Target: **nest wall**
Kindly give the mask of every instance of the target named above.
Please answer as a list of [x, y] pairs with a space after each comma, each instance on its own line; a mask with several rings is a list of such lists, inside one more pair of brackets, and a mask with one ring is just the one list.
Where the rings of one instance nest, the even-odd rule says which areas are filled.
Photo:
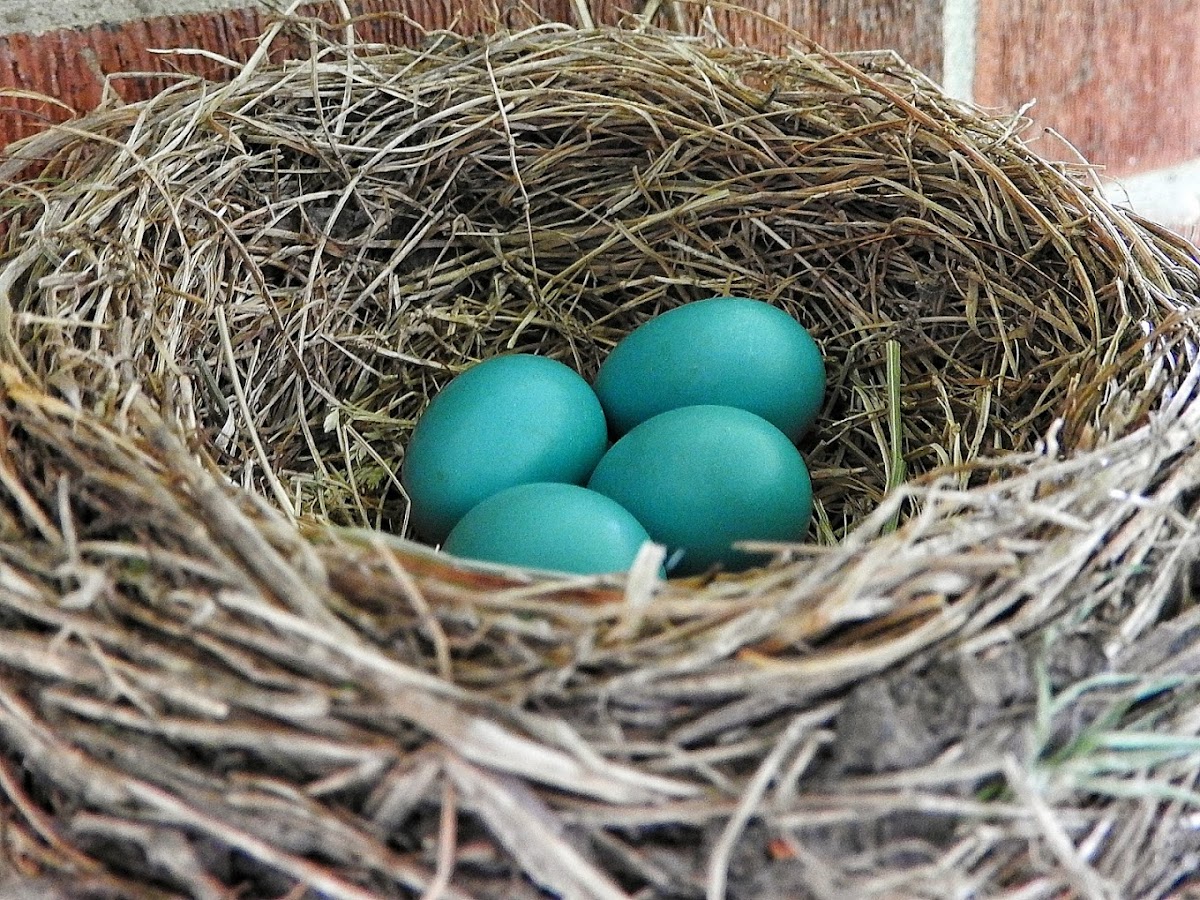
[[[161, 890], [200, 894], [239, 881], [263, 892], [305, 883], [329, 896], [489, 895], [539, 886], [565, 896], [757, 895], [741, 858], [768, 827], [793, 890], [824, 897], [813, 859], [856, 896], [935, 895], [949, 865], [958, 885], [1153, 889], [1179, 880], [1185, 852], [1158, 852], [1173, 820], [1150, 800], [1065, 782], [1044, 803], [1063, 805], [1067, 844], [1102, 820], [1114, 830], [1088, 868], [1061, 854], [1061, 835], [1036, 818], [1029, 768], [1078, 737], [1010, 727], [1014, 708], [1036, 723], [1050, 678], [987, 699], [971, 664], [1039, 655], [1036, 635], [1090, 633], [1101, 643], [1076, 677], [1127, 662], [1192, 607], [1182, 585], [1195, 555], [1198, 254], [1190, 244], [1107, 204], [1090, 169], [1044, 163], [1020, 140], [1021, 122], [958, 104], [892, 54], [833, 55], [802, 42], [785, 58], [657, 31], [545, 27], [473, 38], [435, 33], [417, 50], [354, 44], [311, 30], [312, 57], [269, 67], [258, 56], [225, 86], [186, 79], [148, 102], [109, 109], [16, 146], [3, 164], [5, 260], [0, 286], [3, 459], [0, 733], [10, 754], [4, 791], [30, 829], [26, 852], [43, 873], [87, 871], [105, 890], [144, 875]], [[726, 292], [777, 303], [812, 330], [828, 360], [830, 399], [806, 445], [819, 511], [810, 543], [778, 548], [772, 565], [744, 575], [661, 583], [651, 575], [567, 579], [463, 565], [403, 539], [407, 512], [397, 477], [407, 435], [429, 397], [467, 364], [502, 351], [542, 352], [591, 375], [619, 337], [664, 308]], [[861, 689], [897, 670], [925, 690], [953, 668], [953, 691], [972, 699], [917, 749], [894, 758], [864, 749], [865, 723], [929, 713]], [[921, 843], [917, 862], [857, 856], [845, 829], [913, 814], [908, 776], [937, 796], [945, 829], [894, 829], [871, 845]], [[1143, 711], [1145, 667], [1105, 700], [1137, 727], [1185, 720], [1192, 683], [1178, 678]], [[1167, 753], [1142, 774], [1176, 787], [1189, 766]], [[69, 841], [47, 837], [33, 808], [60, 819]], [[1169, 672], [1185, 641], [1155, 663]], [[998, 784], [998, 806], [974, 801]]]

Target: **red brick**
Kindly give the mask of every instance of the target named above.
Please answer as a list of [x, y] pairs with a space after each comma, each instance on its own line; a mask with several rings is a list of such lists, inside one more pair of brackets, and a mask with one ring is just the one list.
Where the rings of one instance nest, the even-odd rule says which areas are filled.
[[[163, 77], [119, 78], [112, 86], [127, 101], [152, 96], [173, 81], [167, 73], [200, 74], [217, 80], [228, 76], [229, 69], [201, 56], [164, 56], [151, 49], [195, 48], [211, 51], [240, 62], [248, 57], [269, 20], [259, 9], [243, 9], [59, 30], [35, 36], [16, 34], [0, 36], [0, 90], [13, 89], [47, 95], [82, 113], [94, 108], [102, 96], [104, 77], [119, 72], [163, 73]], [[367, 0], [350, 5], [356, 16], [356, 32], [362, 40], [410, 43], [419, 39], [421, 30], [394, 12], [407, 13], [429, 28], [457, 27], [469, 31], [485, 27], [491, 3], [417, 2], [397, 3], [393, 0]], [[24, 98], [0, 97], [0, 146], [41, 129], [48, 122], [63, 121], [69, 113], [51, 103]], [[527, 7], [553, 19], [569, 16], [569, 0], [547, 0]], [[513, 14], [514, 24], [532, 21], [531, 13]], [[329, 5], [308, 10], [331, 20]], [[279, 41], [276, 58], [290, 50], [286, 41]]]
[[[943, 53], [941, 28], [943, 0], [743, 0], [737, 5], [742, 11], [723, 10], [715, 14], [715, 20], [721, 31], [736, 43], [759, 47], [778, 54], [796, 41], [789, 28], [831, 50], [895, 49], [907, 61], [935, 79], [940, 79]], [[605, 21], [617, 21], [620, 11], [630, 8], [628, 0], [593, 0], [592, 9]], [[666, 25], [669, 20], [663, 11], [655, 22]]]
[[[248, 48], [242, 41], [259, 33], [263, 24], [258, 14], [250, 11], [236, 11], [231, 13], [159, 18], [121, 24], [67, 29], [34, 36], [15, 34], [0, 37], [0, 89], [13, 88], [52, 96], [80, 113], [92, 109], [101, 99], [105, 75], [128, 71], [147, 73], [180, 71], [222, 77], [222, 67], [200, 57], [164, 57], [150, 53], [150, 48], [175, 48], [193, 46], [244, 59]], [[52, 104], [26, 99], [7, 100], [0, 121], [0, 145], [40, 129], [48, 121], [62, 121], [68, 113]], [[118, 79], [113, 85], [120, 95], [131, 100], [149, 96], [167, 86], [169, 78]]]
[[[1200, 27], [1200, 9], [1195, 0], [980, 0], [980, 22], [977, 46], [976, 99], [983, 104], [1012, 110], [1034, 97], [1038, 101], [1031, 113], [1037, 125], [1058, 131], [1086, 158], [1118, 174], [1152, 169], [1200, 156]], [[1069, 150], [1049, 138], [1036, 141], [1039, 152], [1054, 158], [1070, 158]]]
[[[17, 34], [0, 37], [0, 89], [13, 88], [48, 95], [83, 113], [99, 103], [105, 76], [120, 72], [163, 73], [165, 77], [116, 80], [113, 87], [127, 100], [141, 99], [163, 89], [172, 80], [165, 73], [184, 72], [219, 78], [228, 73], [218, 64], [197, 56], [161, 56], [149, 50], [192, 47], [212, 51], [242, 62], [267, 23], [261, 11], [246, 9], [216, 13], [154, 18], [133, 22], [62, 30], [36, 36]], [[896, 48], [911, 62], [937, 78], [941, 61], [941, 0], [748, 0], [744, 8], [774, 17], [831, 49]], [[361, 0], [351, 4], [361, 40], [412, 44], [421, 37], [421, 28], [473, 31], [488, 27], [495, 5], [491, 0], [439, 0]], [[0, 146], [66, 117], [66, 112], [49, 103], [19, 98], [0, 100]], [[719, 13], [718, 25], [737, 43], [760, 46], [778, 52], [794, 39], [787, 31], [750, 13]], [[539, 0], [525, 4], [499, 4], [513, 27], [530, 23], [536, 14], [557, 21], [573, 21], [573, 0]], [[615, 23], [625, 16], [637, 0], [591, 0], [597, 21]], [[316, 5], [308, 11], [333, 19], [330, 5]]]

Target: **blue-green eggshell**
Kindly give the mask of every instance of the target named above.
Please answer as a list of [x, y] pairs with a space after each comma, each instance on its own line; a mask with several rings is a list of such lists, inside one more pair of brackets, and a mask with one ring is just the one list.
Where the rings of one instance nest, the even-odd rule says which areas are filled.
[[820, 349], [806, 329], [780, 309], [762, 301], [736, 297], [720, 297], [684, 304], [653, 318], [626, 336], [605, 359], [594, 383], [614, 434], [620, 435], [661, 412], [690, 405], [720, 405], [741, 408], [765, 418], [795, 441], [813, 424], [823, 404], [827, 377]]
[[402, 468], [402, 483], [410, 499], [410, 517], [416, 535], [434, 544], [443, 541], [460, 518], [484, 499], [515, 485], [536, 482], [584, 483], [607, 446], [607, 426], [598, 400], [587, 382], [567, 365], [548, 358], [524, 353], [493, 357], [467, 369], [436, 394], [417, 423], [406, 450]]
[[515, 486], [487, 498], [462, 517], [447, 538], [443, 548], [447, 553], [463, 558], [579, 574], [595, 574], [628, 570], [642, 545], [650, 539], [646, 531], [631, 514], [612, 499], [579, 486], [559, 483], [535, 483]]
[[667, 411], [640, 424], [615, 443], [601, 459], [587, 486], [609, 497], [631, 512], [655, 541], [684, 553], [671, 575], [697, 574], [717, 564], [729, 571], [742, 570], [764, 560], [732, 548], [733, 542], [745, 540], [796, 541], [803, 539], [812, 515], [812, 489], [808, 470], [798, 450], [783, 432], [757, 415], [735, 408], [700, 404]]

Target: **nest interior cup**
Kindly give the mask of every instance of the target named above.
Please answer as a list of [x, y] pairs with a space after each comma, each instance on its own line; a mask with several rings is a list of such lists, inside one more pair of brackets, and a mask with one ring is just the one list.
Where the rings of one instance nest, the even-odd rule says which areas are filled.
[[[113, 107], [15, 146], [2, 165], [5, 257], [0, 278], [0, 418], [5, 639], [0, 654], [13, 679], [0, 707], [6, 750], [33, 759], [61, 751], [69, 765], [35, 768], [41, 784], [73, 794], [100, 778], [117, 786], [80, 801], [105, 817], [84, 822], [108, 839], [137, 843], [144, 832], [109, 828], [119, 815], [174, 828], [164, 796], [208, 810], [191, 828], [256, 862], [248, 879], [311, 879], [315, 856], [345, 879], [417, 889], [435, 879], [416, 842], [399, 866], [395, 830], [438, 833], [427, 788], [440, 777], [471, 800], [471, 815], [529, 879], [564, 894], [660, 877], [613, 842], [636, 822], [702, 830], [674, 800], [740, 796], [777, 746], [795, 748], [831, 722], [852, 684], [891, 667], [1008, 642], [1050, 622], [1096, 620], [1131, 642], [1162, 619], [1195, 552], [1187, 523], [1196, 499], [1196, 304], [1200, 266], [1194, 246], [1108, 204], [1089, 168], [1043, 162], [1020, 140], [1020, 124], [954, 101], [890, 53], [833, 55], [805, 43], [784, 58], [651, 30], [536, 28], [472, 37], [435, 33], [417, 50], [350, 43], [303, 21], [283, 22], [314, 55], [270, 66], [259, 57], [223, 86], [185, 79], [146, 103]], [[471, 363], [503, 352], [542, 353], [591, 377], [620, 337], [662, 310], [720, 294], [764, 299], [796, 317], [821, 344], [830, 381], [824, 410], [801, 446], [812, 472], [816, 516], [811, 543], [778, 549], [775, 564], [730, 578], [662, 584], [651, 576], [564, 580], [518, 570], [485, 573], [411, 544], [399, 471], [407, 438], [431, 395]], [[321, 853], [215, 795], [265, 771], [295, 794], [254, 784], [256, 803], [312, 825]], [[546, 827], [543, 814], [585, 830], [614, 864], [586, 860]], [[526, 781], [540, 813], [505, 805], [495, 771]], [[1038, 857], [1025, 838], [1006, 869], [1034, 874]], [[523, 851], [530, 834], [556, 848], [553, 860]]]
[[[1064, 419], [1062, 443], [1073, 447], [1090, 429], [1122, 430], [1131, 422], [1109, 424], [1111, 387], [1135, 380], [1146, 329], [1173, 311], [1172, 268], [1156, 279], [1129, 267], [1130, 239], [1114, 231], [1075, 176], [1041, 163], [1011, 137], [1012, 123], [976, 118], [918, 81], [916, 90], [889, 82], [885, 59], [874, 91], [822, 60], [780, 59], [633, 34], [571, 35], [547, 29], [490, 45], [445, 37], [423, 51], [379, 57], [380, 70], [359, 84], [322, 67], [315, 92], [300, 83], [302, 65], [264, 94], [173, 92], [109, 126], [148, 159], [148, 177], [130, 180], [122, 153], [95, 145], [52, 162], [44, 176], [94, 184], [109, 174], [121, 188], [56, 194], [58, 226], [39, 225], [40, 254], [13, 337], [42, 375], [68, 369], [87, 396], [104, 397], [136, 379], [188, 432], [198, 427], [221, 470], [302, 518], [404, 531], [407, 505], [396, 475], [410, 428], [433, 392], [471, 362], [505, 351], [534, 352], [561, 359], [591, 378], [614, 341], [657, 312], [697, 298], [734, 293], [779, 304], [817, 335], [832, 373], [829, 403], [808, 446], [825, 542], [841, 538], [903, 478], [1032, 447], [1056, 418]], [[888, 346], [899, 356], [889, 376]]]

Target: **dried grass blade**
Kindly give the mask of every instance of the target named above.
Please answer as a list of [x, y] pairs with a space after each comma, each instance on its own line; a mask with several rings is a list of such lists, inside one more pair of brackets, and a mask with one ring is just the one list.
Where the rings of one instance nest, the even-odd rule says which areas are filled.
[[631, 900], [631, 898], [564, 839], [561, 824], [556, 821], [552, 811], [517, 783], [506, 783], [452, 756], [447, 756], [445, 763], [446, 770], [465, 802], [484, 820], [493, 835], [519, 863], [526, 874], [543, 889], [570, 900]]

